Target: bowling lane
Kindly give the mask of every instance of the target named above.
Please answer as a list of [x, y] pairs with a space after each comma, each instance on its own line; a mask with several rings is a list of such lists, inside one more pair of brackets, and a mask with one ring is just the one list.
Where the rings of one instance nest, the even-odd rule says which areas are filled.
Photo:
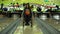
[[59, 31], [51, 25], [47, 23], [45, 22], [47, 21], [44, 21], [38, 18], [34, 19], [37, 21], [38, 27], [40, 27], [43, 32], [43, 34], [60, 34], [60, 31]]
[[36, 25], [38, 25], [36, 21], [33, 19], [33, 25], [32, 29], [30, 25], [28, 26], [24, 26], [24, 29], [23, 26], [22, 21], [24, 20], [21, 21], [20, 25], [19, 25], [14, 33], [15, 34], [43, 34], [42, 30]]
[[48, 17], [45, 21], [44, 19], [45, 22], [51, 25], [55, 28], [60, 31], [60, 21], [58, 20], [53, 19], [49, 18]]
[[17, 19], [14, 17], [10, 18], [6, 17], [3, 17], [3, 15], [0, 15], [0, 31], [1, 31], [6, 28], [9, 24], [15, 20]]
[[8, 18], [4, 17], [2, 16], [4, 15], [0, 15], [0, 23], [6, 20]]
[[[39, 18], [44, 21], [49, 24], [55, 28], [60, 31], [60, 20], [59, 19], [55, 19], [58, 17], [54, 18], [55, 17], [51, 18], [47, 18], [46, 16]], [[43, 19], [41, 19], [41, 18], [42, 18]]]

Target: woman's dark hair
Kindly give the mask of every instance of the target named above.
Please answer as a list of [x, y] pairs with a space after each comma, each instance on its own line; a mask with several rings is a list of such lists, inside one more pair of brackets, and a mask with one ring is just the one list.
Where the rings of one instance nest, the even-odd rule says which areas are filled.
[[23, 6], [25, 6], [25, 3], [23, 3]]
[[20, 4], [18, 2], [15, 4]]
[[11, 2], [11, 4], [12, 4], [12, 3]]

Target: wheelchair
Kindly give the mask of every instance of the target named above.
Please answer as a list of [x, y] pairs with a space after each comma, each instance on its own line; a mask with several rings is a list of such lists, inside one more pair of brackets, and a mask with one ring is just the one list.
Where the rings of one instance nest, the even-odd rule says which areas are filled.
[[29, 26], [30, 24], [31, 28], [33, 24], [32, 21], [32, 12], [29, 12], [31, 13], [27, 16], [25, 13], [24, 11], [24, 13], [23, 16], [24, 14], [23, 19], [23, 28], [25, 26]]

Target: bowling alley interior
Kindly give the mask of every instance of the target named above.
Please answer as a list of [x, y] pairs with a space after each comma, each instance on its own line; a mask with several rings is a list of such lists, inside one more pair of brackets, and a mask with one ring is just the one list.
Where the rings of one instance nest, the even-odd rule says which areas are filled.
[[0, 34], [60, 34], [60, 0], [0, 0]]

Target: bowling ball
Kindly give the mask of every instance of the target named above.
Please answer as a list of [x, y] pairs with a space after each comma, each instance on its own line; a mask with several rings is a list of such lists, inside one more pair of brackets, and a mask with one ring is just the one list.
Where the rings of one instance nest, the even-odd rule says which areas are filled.
[[28, 11], [27, 9], [25, 12], [26, 15], [29, 15], [30, 13], [29, 9]]

